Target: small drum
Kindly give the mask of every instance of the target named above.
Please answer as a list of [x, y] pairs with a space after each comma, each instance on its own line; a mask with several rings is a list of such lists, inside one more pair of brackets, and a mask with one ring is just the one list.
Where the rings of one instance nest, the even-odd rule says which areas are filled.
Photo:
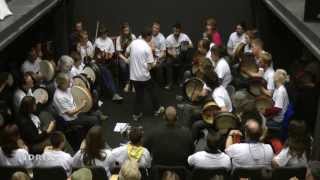
[[55, 64], [53, 62], [46, 60], [42, 60], [42, 62], [41, 60], [39, 64], [40, 66], [40, 71], [41, 75], [45, 78], [46, 81], [50, 81], [54, 78], [55, 72]]
[[89, 78], [92, 83], [96, 83], [98, 79], [100, 76], [100, 70], [97, 64], [93, 63], [90, 63], [86, 65], [83, 69], [83, 75], [84, 73], [87, 77], [88, 78]]
[[78, 75], [73, 77], [73, 86], [79, 86], [85, 88], [89, 90], [91, 90], [91, 85], [90, 80], [85, 76], [87, 75], [81, 74]]
[[215, 118], [214, 123], [215, 128], [221, 132], [221, 133], [226, 134], [230, 129], [234, 129], [238, 128], [240, 122], [238, 118], [235, 114], [227, 112], [221, 112], [223, 113], [219, 113]]
[[201, 79], [195, 78], [191, 78], [186, 80], [183, 86], [183, 93], [186, 99], [190, 102], [195, 103], [199, 103], [203, 101], [206, 97], [200, 95], [202, 91], [205, 84]]
[[49, 94], [47, 90], [48, 89], [46, 89], [43, 87], [40, 87], [36, 88], [33, 92], [33, 97], [35, 98], [36, 102], [36, 104], [46, 104], [49, 100]]
[[273, 102], [272, 98], [265, 96], [261, 95], [263, 96], [256, 97], [255, 102], [256, 102], [256, 106], [258, 111], [263, 114], [265, 113], [266, 109], [271, 108], [273, 106]]
[[250, 77], [249, 82], [248, 92], [254, 96], [260, 96], [262, 95], [261, 88], [261, 87], [265, 87], [266, 88], [267, 83], [265, 79], [261, 78], [251, 78]]
[[242, 59], [242, 61], [241, 61], [239, 66], [240, 70], [240, 74], [245, 78], [249, 78], [249, 76], [244, 72], [247, 71], [257, 73], [258, 71], [258, 67], [256, 63], [254, 58], [244, 58], [246, 59]]
[[85, 107], [82, 110], [82, 112], [86, 112], [90, 111], [93, 105], [93, 100], [89, 90], [80, 86], [72, 86], [71, 91], [73, 97], [76, 105], [78, 107], [85, 101], [87, 102]]

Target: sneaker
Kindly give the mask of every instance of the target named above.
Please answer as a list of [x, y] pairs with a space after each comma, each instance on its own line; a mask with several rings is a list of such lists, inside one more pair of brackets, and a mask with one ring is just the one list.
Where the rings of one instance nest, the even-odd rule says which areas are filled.
[[122, 98], [119, 94], [114, 94], [113, 99], [112, 97], [112, 101], [119, 101], [123, 100], [123, 96]]
[[127, 83], [124, 88], [124, 92], [127, 92], [125, 93], [129, 92], [129, 89], [130, 85], [131, 84]]
[[171, 90], [171, 85], [167, 85], [163, 88], [166, 90]]
[[158, 116], [164, 113], [165, 111], [165, 109], [162, 105], [154, 114], [154, 116]]
[[135, 93], [135, 89], [133, 85], [132, 88], [132, 93]]
[[184, 97], [180, 95], [176, 95], [176, 100], [180, 102], [182, 102], [184, 99]]
[[134, 114], [132, 116], [134, 121], [137, 121], [141, 119], [143, 115], [143, 113], [139, 113], [138, 115]]
[[182, 104], [177, 104], [177, 109], [183, 110], [185, 106], [185, 105], [181, 103]]

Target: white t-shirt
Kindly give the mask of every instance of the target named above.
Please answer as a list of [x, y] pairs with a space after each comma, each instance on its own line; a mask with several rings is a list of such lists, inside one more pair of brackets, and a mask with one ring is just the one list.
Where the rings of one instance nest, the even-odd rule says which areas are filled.
[[40, 71], [40, 64], [38, 64], [42, 61], [41, 60], [40, 58], [37, 58], [33, 63], [28, 60], [24, 61], [24, 62], [21, 67], [21, 72], [24, 73], [28, 72], [32, 72], [36, 74], [38, 74]]
[[34, 166], [37, 167], [50, 167], [59, 166], [64, 168], [67, 173], [68, 176], [70, 176], [72, 171], [72, 162], [73, 160], [70, 154], [60, 151], [49, 150], [47, 151], [46, 151], [38, 158], [34, 161]]
[[[193, 45], [191, 39], [184, 33], [180, 33], [179, 37], [176, 39], [174, 35], [175, 34], [170, 34], [166, 39], [166, 47], [169, 48], [178, 48], [181, 44], [182, 42], [187, 41], [189, 42], [189, 45]], [[180, 52], [176, 53], [179, 54], [179, 53]]]
[[137, 81], [148, 81], [151, 77], [148, 67], [149, 62], [150, 63], [154, 63], [154, 59], [151, 48], [145, 40], [141, 39], [136, 39], [129, 45], [126, 51], [130, 54], [129, 59], [130, 76], [130, 80]]
[[222, 58], [216, 63], [215, 70], [215, 71], [220, 79], [222, 79], [222, 85], [226, 88], [228, 85], [232, 80], [232, 76], [231, 71], [229, 65], [225, 59], [223, 58]]
[[280, 113], [277, 116], [273, 117], [273, 120], [277, 122], [282, 122], [284, 115], [287, 110], [289, 103], [289, 98], [286, 89], [282, 84], [281, 86], [280, 86], [274, 90], [272, 99], [274, 103], [274, 107], [282, 109]]
[[215, 102], [216, 102], [219, 107], [226, 107], [228, 110], [228, 112], [232, 112], [233, 108], [232, 107], [232, 102], [226, 89], [221, 84], [219, 87], [215, 88], [212, 94], [212, 97]]
[[[104, 160], [95, 159], [94, 162], [95, 166], [97, 166], [105, 168], [105, 169], [109, 178], [110, 174], [111, 175], [108, 164], [111, 153], [111, 150], [107, 149], [103, 149], [105, 150], [101, 150], [101, 155], [102, 153], [105, 158]], [[84, 167], [85, 165], [83, 161], [84, 152], [80, 150], [74, 155], [73, 160], [72, 167]]]
[[74, 120], [78, 117], [76, 115], [72, 116], [67, 115], [66, 112], [69, 111], [70, 111], [76, 108], [76, 105], [74, 101], [73, 97], [71, 93], [71, 88], [67, 88], [69, 89], [67, 91], [63, 91], [58, 88], [57, 88], [54, 94], [53, 100], [54, 106], [57, 110], [59, 115], [65, 119], [63, 120], [69, 121]]
[[77, 67], [73, 65], [70, 72], [70, 76], [71, 80], [74, 76], [80, 75], [83, 71], [83, 66], [79, 65], [81, 66]]
[[[116, 49], [118, 52], [122, 52], [123, 50], [121, 46], [121, 43], [120, 38], [122, 37], [118, 36], [116, 40]], [[132, 41], [136, 39], [136, 37], [133, 33], [132, 35], [131, 33]]]
[[166, 50], [166, 40], [162, 33], [158, 33], [156, 36], [152, 36], [152, 41], [155, 45], [156, 50], [162, 51]]
[[32, 89], [29, 89], [27, 93], [26, 93], [21, 89], [17, 89], [14, 93], [14, 97], [13, 104], [16, 111], [19, 111], [21, 103], [24, 97], [28, 95], [29, 96], [33, 96]]
[[84, 57], [88, 56], [93, 57], [94, 53], [94, 48], [91, 42], [89, 41], [87, 41], [87, 47], [83, 46], [80, 46], [79, 52], [81, 56], [82, 60], [84, 60]]
[[272, 90], [273, 91], [275, 87], [274, 80], [274, 72], [275, 72], [273, 68], [272, 67], [268, 67], [265, 71], [263, 77], [267, 82], [267, 88], [268, 90]]
[[111, 54], [115, 52], [114, 44], [113, 43], [112, 39], [108, 37], [105, 39], [104, 39], [100, 37], [99, 37], [95, 40], [94, 47], [100, 48], [99, 49], [102, 51], [106, 52], [111, 53]]
[[193, 153], [195, 154], [189, 156], [188, 159], [188, 163], [190, 166], [202, 168], [215, 168], [222, 167], [230, 169], [231, 167], [231, 161], [229, 156], [222, 152], [216, 154], [212, 154], [205, 151], [199, 151], [201, 152]]
[[226, 153], [231, 159], [233, 167], [271, 167], [271, 162], [274, 154], [271, 146], [267, 144], [257, 143], [240, 143], [238, 144], [234, 144], [228, 147], [225, 151]]
[[234, 52], [235, 48], [237, 47], [239, 43], [243, 42], [245, 39], [245, 34], [243, 34], [240, 36], [238, 36], [237, 32], [235, 32], [231, 33], [231, 34], [228, 41], [227, 46], [230, 50], [233, 50], [230, 52]]
[[[109, 167], [112, 167], [116, 164], [114, 163], [119, 163], [120, 167], [129, 157], [128, 156], [128, 146], [126, 145], [122, 145], [124, 146], [121, 146], [112, 150], [111, 155], [109, 159]], [[140, 167], [144, 167], [149, 168], [151, 167], [151, 156], [149, 151], [145, 148], [143, 148], [143, 153], [141, 157], [138, 162]]]
[[210, 44], [210, 48], [208, 52], [206, 54], [206, 58], [210, 59], [211, 62], [214, 68], [215, 64], [215, 63], [212, 59], [211, 53], [211, 49], [214, 45], [215, 47], [215, 44], [211, 42]]
[[292, 167], [303, 166], [307, 166], [307, 160], [305, 152], [301, 157], [293, 156], [289, 153], [289, 148], [287, 147], [283, 149], [282, 149], [280, 153], [276, 156], [275, 155], [274, 159], [280, 167]]
[[11, 159], [10, 157], [5, 156], [1, 148], [0, 149], [0, 166], [21, 166], [25, 168], [32, 168], [33, 164], [31, 160], [31, 158], [27, 150], [23, 149], [17, 149], [13, 151]]

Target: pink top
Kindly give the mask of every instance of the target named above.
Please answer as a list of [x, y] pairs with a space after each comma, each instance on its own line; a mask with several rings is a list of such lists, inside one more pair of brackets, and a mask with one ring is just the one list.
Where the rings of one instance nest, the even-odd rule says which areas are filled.
[[219, 32], [215, 31], [212, 35], [212, 42], [217, 46], [221, 46], [222, 45], [222, 41], [221, 36]]

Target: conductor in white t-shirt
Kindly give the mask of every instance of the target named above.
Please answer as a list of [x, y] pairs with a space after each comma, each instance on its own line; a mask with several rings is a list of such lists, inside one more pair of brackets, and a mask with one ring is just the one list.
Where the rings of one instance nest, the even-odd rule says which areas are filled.
[[160, 106], [155, 90], [155, 85], [151, 78], [150, 71], [156, 64], [152, 52], [152, 50], [148, 43], [152, 40], [152, 32], [150, 28], [148, 28], [142, 32], [142, 39], [136, 39], [130, 44], [126, 50], [126, 54], [129, 58], [130, 79], [133, 83], [136, 93], [133, 118], [134, 120], [138, 120], [143, 116], [142, 112], [144, 103], [143, 99], [145, 95], [145, 91], [149, 92], [151, 99], [154, 112], [155, 110], [155, 115], [159, 115], [163, 112], [164, 108]]

